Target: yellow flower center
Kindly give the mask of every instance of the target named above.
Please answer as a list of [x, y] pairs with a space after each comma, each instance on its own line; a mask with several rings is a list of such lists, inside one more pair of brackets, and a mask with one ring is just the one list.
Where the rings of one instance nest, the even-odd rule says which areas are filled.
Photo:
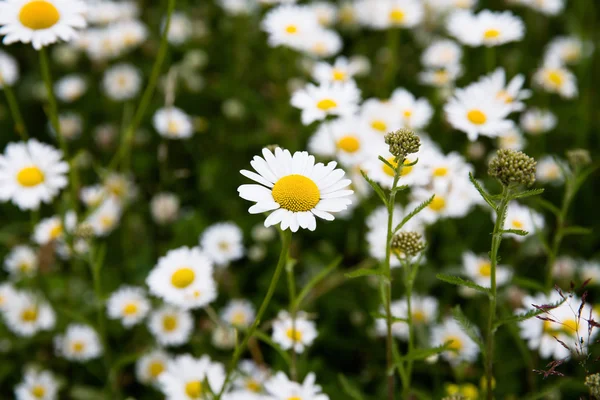
[[450, 76], [448, 72], [445, 70], [438, 70], [434, 72], [434, 81], [438, 84], [444, 84], [448, 82]]
[[578, 324], [576, 320], [574, 319], [568, 319], [564, 321], [563, 320], [562, 326], [563, 324], [563, 330], [570, 334], [575, 333], [577, 332]]
[[459, 351], [463, 348], [463, 343], [461, 339], [457, 336], [453, 335], [449, 336], [447, 336], [445, 341], [450, 343], [448, 344], [448, 348], [452, 350]]
[[323, 111], [327, 111], [336, 107], [337, 107], [337, 103], [333, 100], [331, 99], [322, 99], [324, 100], [320, 100], [317, 104], [317, 108], [318, 108]]
[[110, 216], [106, 215], [104, 215], [100, 217], [100, 222], [101, 226], [105, 229], [109, 229], [114, 225], [115, 219]]
[[167, 128], [168, 133], [173, 135], [178, 133], [180, 129], [179, 128], [179, 123], [175, 120], [169, 120]]
[[445, 208], [446, 204], [445, 199], [442, 197], [438, 195], [434, 195], [433, 201], [429, 204], [429, 208], [435, 211], [440, 211]]
[[289, 34], [296, 34], [298, 31], [298, 29], [296, 25], [291, 24], [286, 26], [285, 31]]
[[486, 115], [481, 111], [476, 109], [472, 109], [474, 110], [470, 110], [467, 114], [467, 117], [470, 122], [477, 125], [481, 125], [485, 123], [487, 119]]
[[290, 397], [286, 400], [302, 400], [302, 398], [298, 396], [293, 396], [291, 397]]
[[518, 229], [522, 229], [524, 226], [523, 222], [519, 220], [516, 219], [512, 221], [512, 224], [513, 228]]
[[391, 11], [389, 15], [390, 20], [394, 23], [401, 23], [404, 21], [405, 17], [405, 13], [400, 9], [396, 8]]
[[433, 174], [434, 177], [443, 177], [447, 175], [448, 173], [448, 168], [446, 167], [438, 167], [434, 169]]
[[325, 54], [327, 51], [327, 47], [324, 42], [317, 42], [313, 47], [313, 52], [317, 54]]
[[289, 328], [288, 330], [287, 328], [286, 335], [287, 337], [295, 342], [298, 342], [302, 340], [302, 332], [299, 331], [295, 329]]
[[387, 125], [384, 121], [380, 120], [375, 120], [371, 122], [371, 127], [376, 130], [382, 132], [386, 132], [387, 130]]
[[33, 322], [37, 320], [38, 314], [37, 309], [32, 307], [33, 308], [28, 308], [23, 311], [21, 315], [21, 318], [23, 322]]
[[183, 289], [187, 287], [194, 281], [195, 277], [195, 273], [191, 268], [187, 267], [181, 267], [172, 274], [171, 281], [172, 285], [179, 289]]
[[47, 1], [43, 0], [35, 0], [29, 2], [22, 7], [19, 13], [19, 21], [26, 27], [33, 30], [41, 30], [50, 28], [58, 22], [60, 18], [60, 14], [54, 5]]
[[479, 264], [479, 274], [482, 276], [486, 277], [490, 277], [491, 275], [491, 264], [488, 262], [483, 262]]
[[346, 72], [340, 69], [334, 69], [332, 73], [333, 77], [333, 80], [338, 81], [345, 81], [346, 79]]
[[411, 111], [413, 110], [405, 110], [403, 113], [404, 118], [409, 118], [411, 117], [413, 112]]
[[239, 312], [235, 312], [232, 317], [232, 324], [237, 325], [241, 325], [245, 324], [246, 320], [246, 315], [241, 311], [237, 311]]
[[[411, 173], [413, 166], [408, 166], [405, 164], [410, 164], [411, 160], [404, 160], [404, 165], [401, 172], [401, 176], [405, 176]], [[395, 170], [386, 164], [383, 164], [383, 171], [388, 175], [392, 177], [396, 176], [395, 175]], [[386, 160], [396, 168], [397, 167], [397, 163], [395, 159], [395, 157], [391, 157]]]
[[484, 38], [487, 39], [491, 39], [498, 38], [500, 35], [500, 31], [496, 29], [489, 29], [484, 32]]
[[557, 86], [562, 86], [563, 80], [563, 75], [560, 71], [556, 70], [552, 70], [547, 73], [547, 77], [549, 81], [553, 84]]
[[148, 371], [149, 375], [154, 379], [156, 379], [165, 369], [164, 365], [162, 361], [154, 361], [149, 364]]
[[337, 142], [337, 146], [339, 149], [344, 151], [348, 153], [353, 153], [359, 150], [360, 148], [360, 141], [354, 136], [349, 135], [343, 137]]
[[222, 241], [218, 243], [218, 246], [221, 251], [228, 251], [230, 247], [230, 245], [229, 243], [225, 241]]
[[51, 240], [55, 240], [62, 235], [63, 231], [63, 227], [61, 223], [58, 223], [50, 230], [49, 235]]
[[32, 388], [31, 393], [34, 397], [39, 398], [43, 398], [45, 395], [46, 391], [44, 387], [40, 385], [37, 385]]
[[25, 187], [33, 187], [38, 185], [44, 182], [45, 178], [43, 173], [38, 167], [32, 166], [33, 167], [28, 167], [21, 169], [17, 175], [17, 179], [20, 184]]
[[425, 321], [426, 320], [426, 316], [424, 312], [422, 310], [418, 310], [414, 312], [413, 311], [412, 317], [415, 322], [421, 323]]
[[124, 315], [129, 316], [135, 315], [138, 311], [138, 307], [136, 303], [129, 303], [124, 307], [123, 312]]
[[191, 381], [186, 384], [185, 388], [185, 392], [189, 397], [194, 398], [200, 398], [202, 391], [202, 383], [199, 381]]
[[84, 342], [80, 341], [74, 341], [71, 346], [74, 353], [80, 353], [84, 350], [85, 346]]
[[24, 262], [22, 262], [22, 263], [18, 265], [18, 270], [23, 273], [29, 272], [32, 268], [32, 265], [28, 263]]
[[508, 104], [513, 102], [514, 100], [510, 94], [506, 91], [505, 90], [501, 90], [497, 95], [496, 97], [501, 100]]
[[310, 179], [302, 175], [292, 174], [279, 179], [275, 184], [272, 191], [272, 197], [282, 208], [294, 212], [304, 212], [309, 211], [315, 207], [319, 202], [320, 198], [320, 192], [318, 186]]
[[177, 320], [176, 316], [170, 315], [168, 315], [163, 317], [163, 327], [165, 331], [170, 332], [174, 331], [176, 328], [178, 323]]
[[256, 393], [260, 392], [261, 388], [261, 386], [256, 380], [250, 379], [246, 382], [246, 388], [251, 391]]

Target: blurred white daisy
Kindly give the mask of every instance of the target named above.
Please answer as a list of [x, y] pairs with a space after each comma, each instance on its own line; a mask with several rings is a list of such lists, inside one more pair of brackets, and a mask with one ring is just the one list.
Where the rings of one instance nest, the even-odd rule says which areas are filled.
[[58, 399], [59, 383], [53, 374], [47, 370], [40, 370], [32, 368], [26, 368], [22, 381], [15, 387], [15, 394], [16, 400], [53, 400]]
[[443, 218], [457, 218], [464, 217], [471, 209], [476, 202], [477, 193], [469, 183], [467, 180], [461, 181], [457, 180], [451, 187], [440, 187], [432, 189], [418, 188], [413, 191], [410, 196], [411, 200], [407, 209], [414, 209], [420, 204], [427, 200], [433, 195], [433, 201], [419, 213], [416, 218], [426, 224], [432, 224]]
[[490, 74], [483, 77], [478, 83], [484, 87], [486, 91], [492, 95], [495, 95], [498, 100], [511, 106], [511, 111], [521, 111], [525, 108], [525, 104], [521, 101], [531, 97], [531, 91], [522, 88], [525, 80], [524, 76], [520, 74], [517, 75], [507, 83], [505, 70], [502, 68], [498, 68]]
[[359, 65], [351, 60], [349, 60], [345, 57], [337, 57], [333, 64], [330, 64], [326, 62], [317, 62], [312, 71], [312, 75], [315, 80], [320, 83], [337, 82], [345, 82], [351, 80], [359, 71]]
[[130, 175], [115, 173], [110, 173], [103, 179], [103, 185], [107, 193], [119, 203], [125, 203], [135, 197], [137, 190], [132, 178]]
[[596, 286], [600, 285], [600, 262], [596, 261], [584, 261], [579, 268], [579, 272], [582, 282], [588, 281], [588, 285]]
[[102, 185], [97, 184], [97, 185], [88, 186], [81, 188], [80, 193], [80, 199], [87, 207], [94, 208], [98, 207], [106, 197], [108, 194]]
[[[436, 320], [438, 313], [438, 302], [436, 298], [429, 296], [421, 296], [413, 294], [411, 298], [411, 306], [412, 322], [415, 328], [419, 327], [423, 328], [428, 326]], [[408, 307], [406, 297], [392, 302], [391, 309], [393, 317], [402, 319], [406, 319], [408, 315]], [[392, 334], [396, 337], [402, 339], [407, 339], [409, 335], [408, 326], [407, 322], [397, 321], [392, 323]], [[375, 326], [378, 336], [387, 336], [387, 326], [385, 318], [377, 318]], [[383, 308], [381, 311], [384, 312]]]
[[307, 84], [304, 88], [297, 91], [291, 96], [291, 105], [302, 110], [302, 124], [308, 125], [315, 121], [325, 119], [328, 115], [348, 116], [352, 115], [357, 111], [360, 98], [360, 92], [353, 80], [345, 82], [322, 83], [319, 87], [312, 84]]
[[158, 378], [160, 388], [167, 400], [194, 400], [204, 398], [207, 393], [219, 393], [225, 381], [225, 370], [222, 364], [211, 361], [209, 357], [205, 355], [198, 359], [187, 354], [183, 354], [168, 362], [167, 368]]
[[284, 5], [272, 9], [265, 15], [261, 23], [261, 27], [268, 35], [268, 44], [273, 47], [283, 45], [296, 49], [300, 49], [305, 46], [305, 42], [308, 36], [315, 31], [319, 32], [323, 31], [313, 10], [305, 6], [291, 5]]
[[462, 57], [462, 49], [455, 41], [448, 39], [437, 39], [430, 44], [423, 52], [421, 56], [421, 62], [425, 67], [442, 68], [451, 65], [459, 64]]
[[383, 135], [396, 130], [402, 126], [400, 113], [395, 112], [393, 105], [389, 102], [385, 102], [378, 99], [371, 98], [366, 100], [362, 105], [360, 109], [360, 116], [362, 123], [361, 129], [383, 137]]
[[296, 353], [303, 353], [306, 347], [311, 346], [318, 334], [316, 328], [316, 324], [312, 321], [307, 319], [307, 315], [303, 312], [298, 312], [294, 321], [290, 314], [285, 311], [281, 311], [273, 323], [273, 329], [272, 338], [274, 342], [280, 345], [282, 349], [287, 350], [293, 348]]
[[574, 275], [576, 271], [576, 266], [577, 262], [572, 258], [568, 256], [559, 256], [557, 258], [552, 266], [552, 277], [561, 280], [570, 280]]
[[501, 134], [498, 138], [498, 147], [502, 149], [522, 150], [525, 148], [526, 142], [523, 134], [517, 126], [515, 126]]
[[167, 364], [171, 359], [170, 355], [162, 349], [156, 349], [141, 356], [137, 361], [135, 367], [136, 377], [139, 382], [148, 385], [158, 385], [158, 378], [167, 368]]
[[182, 110], [176, 107], [173, 106], [157, 110], [153, 117], [153, 125], [155, 129], [160, 135], [169, 139], [186, 139], [191, 137], [194, 132], [193, 124], [191, 117]]
[[59, 80], [55, 83], [54, 90], [56, 97], [62, 101], [67, 103], [71, 103], [77, 100], [82, 97], [85, 93], [87, 89], [87, 83], [84, 77], [80, 75], [73, 74], [64, 77]]
[[20, 245], [12, 248], [5, 258], [4, 263], [5, 270], [14, 278], [18, 278], [24, 276], [32, 276], [38, 271], [38, 257], [36, 252], [32, 247], [24, 245]]
[[[78, 113], [70, 112], [59, 113], [59, 123], [61, 136], [68, 140], [73, 140], [78, 138], [81, 134], [83, 130], [83, 121], [82, 117]], [[48, 126], [49, 130], [53, 136], [57, 136], [55, 129], [49, 121]]]
[[463, 44], [474, 47], [483, 45], [488, 47], [501, 45], [510, 42], [519, 41], [524, 37], [525, 31], [525, 26], [521, 19], [508, 11], [500, 12], [495, 12], [488, 10], [483, 10], [477, 14], [473, 14], [469, 11], [460, 10], [451, 14], [447, 21], [446, 26], [449, 33], [456, 38]]
[[106, 303], [108, 315], [110, 319], [119, 319], [125, 328], [129, 328], [143, 320], [150, 310], [150, 303], [145, 295], [145, 291], [141, 287], [123, 286], [111, 294]]
[[312, 31], [306, 35], [298, 50], [302, 51], [314, 57], [321, 58], [326, 58], [331, 57], [337, 54], [341, 51], [343, 44], [341, 36], [335, 31], [328, 29], [322, 29], [317, 31]]
[[444, 67], [432, 68], [428, 68], [418, 74], [420, 82], [426, 85], [448, 90], [463, 73], [462, 68], [459, 64], [451, 64]]
[[536, 108], [532, 108], [523, 113], [520, 119], [520, 124], [524, 131], [529, 134], [536, 135], [549, 132], [555, 128], [557, 124], [557, 117], [550, 111]]
[[[167, 38], [170, 43], [177, 46], [182, 45], [189, 40], [192, 36], [194, 27], [192, 22], [188, 15], [184, 12], [179, 11], [175, 11], [171, 16], [169, 29], [167, 33]], [[166, 22], [167, 21], [163, 20], [163, 31]]]
[[7, 53], [0, 50], [0, 90], [6, 85], [10, 86], [14, 85], [19, 78], [19, 70], [18, 65], [14, 57], [13, 57]]
[[57, 354], [70, 361], [83, 362], [97, 358], [101, 355], [103, 351], [101, 342], [98, 335], [94, 329], [86, 325], [80, 324], [70, 324], [63, 335], [56, 336], [54, 341]]
[[537, 160], [536, 171], [536, 180], [542, 183], [548, 183], [559, 184], [564, 181], [564, 177], [563, 172], [561, 168], [556, 161], [554, 157], [547, 155], [542, 157]]
[[147, 277], [146, 282], [152, 294], [173, 305], [188, 309], [203, 307], [213, 301], [217, 295], [216, 283], [213, 278], [213, 263], [207, 254], [198, 248], [180, 247], [180, 248], [168, 251], [166, 255], [160, 258]]
[[194, 323], [192, 314], [190, 312], [170, 306], [165, 305], [151, 312], [148, 321], [148, 328], [159, 345], [164, 346], [177, 346], [187, 343], [192, 332]]
[[316, 1], [309, 4], [309, 8], [315, 15], [319, 24], [325, 27], [332, 25], [336, 22], [337, 16], [337, 9], [336, 5], [328, 2], [322, 1]]
[[103, 237], [111, 233], [117, 226], [120, 220], [122, 213], [122, 207], [119, 201], [118, 201], [113, 197], [109, 197], [89, 215], [86, 221], [92, 228], [96, 236]]
[[153, 220], [158, 224], [163, 225], [171, 223], [175, 221], [179, 215], [180, 203], [179, 197], [174, 193], [162, 192], [154, 195], [150, 204], [151, 212]]
[[7, 282], [0, 282], [0, 311], [4, 312], [8, 310], [8, 309], [12, 304], [15, 297], [19, 292], [15, 289], [13, 285]]
[[549, 63], [544, 65], [535, 71], [533, 78], [534, 82], [545, 90], [551, 93], [556, 93], [563, 97], [568, 99], [576, 97], [578, 94], [577, 81], [575, 75], [562, 65]]
[[361, 0], [356, 2], [356, 15], [360, 23], [373, 29], [387, 29], [400, 27], [403, 28], [411, 28], [422, 22], [424, 15], [424, 9], [423, 2], [418, 0], [381, 0], [375, 3], [370, 0]]
[[295, 382], [289, 379], [284, 373], [280, 371], [266, 382], [265, 385], [266, 392], [270, 395], [273, 400], [294, 400], [298, 399], [303, 400], [329, 400], [329, 396], [323, 393], [322, 392], [322, 387], [316, 384], [316, 377], [314, 373], [308, 373], [308, 374], [302, 383]]
[[[490, 287], [491, 265], [489, 258], [484, 255], [476, 255], [472, 252], [468, 251], [463, 253], [462, 260], [464, 271], [467, 277], [473, 281], [478, 285], [484, 287]], [[501, 286], [509, 282], [512, 276], [512, 273], [508, 266], [502, 265], [496, 265], [496, 282], [497, 286]]]
[[273, 211], [266, 219], [264, 223], [266, 227], [279, 224], [282, 230], [290, 229], [294, 233], [300, 228], [312, 230], [316, 229], [316, 217], [331, 221], [335, 218], [331, 213], [339, 212], [347, 208], [350, 202], [347, 197], [354, 192], [345, 188], [352, 182], [347, 179], [343, 179], [344, 171], [336, 168], [337, 163], [331, 162], [326, 165], [319, 163], [315, 163], [315, 158], [306, 152], [297, 152], [293, 155], [287, 150], [276, 148], [274, 154], [266, 148], [262, 150], [263, 158], [256, 155], [250, 165], [259, 173], [244, 170], [240, 171], [243, 175], [259, 183], [242, 185], [238, 188], [239, 197], [257, 203], [248, 210], [252, 214]]
[[32, 238], [35, 243], [42, 246], [54, 241], [60, 241], [63, 239], [65, 230], [67, 231], [71, 231], [75, 228], [76, 222], [76, 216], [74, 212], [69, 211], [65, 216], [66, 230], [60, 216], [55, 216], [44, 219], [35, 226]]
[[433, 114], [433, 109], [426, 98], [421, 98], [417, 99], [413, 94], [402, 88], [397, 88], [392, 94], [390, 101], [394, 108], [394, 112], [399, 112], [401, 125], [403, 127], [415, 130], [419, 130], [423, 129], [428, 125]]
[[26, 142], [10, 143], [6, 146], [4, 154], [0, 155], [0, 201], [11, 201], [21, 209], [38, 209], [41, 203], [50, 203], [68, 183], [66, 176], [70, 166], [62, 158], [62, 152], [49, 145], [41, 143], [35, 139], [31, 139]]
[[517, 2], [522, 4], [546, 15], [552, 16], [560, 14], [563, 10], [565, 5], [565, 0], [516, 0]]
[[[242, 360], [238, 366], [238, 373], [233, 382], [235, 388], [245, 393], [257, 394], [264, 393], [264, 384], [270, 376], [270, 371], [263, 366], [257, 365], [254, 361], [248, 360]], [[248, 399], [252, 400], [252, 398]]]
[[[508, 235], [518, 241], [523, 241], [529, 236], [535, 236], [536, 232], [544, 228], [544, 219], [542, 215], [531, 209], [516, 202], [511, 202], [508, 207], [505, 220], [504, 229], [510, 229], [523, 230], [529, 233], [529, 235], [524, 236], [513, 234]], [[495, 222], [496, 214], [494, 213], [491, 217]]]
[[240, 259], [244, 256], [243, 235], [242, 231], [239, 226], [232, 222], [223, 222], [214, 224], [206, 228], [202, 234], [199, 241], [202, 249], [213, 262], [217, 266], [225, 266], [232, 262]]
[[255, 308], [249, 300], [241, 299], [233, 299], [225, 306], [221, 312], [221, 319], [225, 322], [233, 326], [242, 327], [249, 327], [255, 318]]
[[118, 101], [123, 101], [130, 100], [136, 97], [140, 91], [142, 82], [142, 77], [140, 71], [132, 65], [127, 63], [121, 63], [112, 66], [105, 71], [102, 83], [104, 91], [111, 100]]
[[130, 19], [128, 20], [120, 21], [112, 26], [111, 29], [115, 31], [117, 36], [122, 40], [122, 47], [126, 50], [136, 48], [146, 41], [148, 34], [148, 30], [142, 22], [136, 19]]
[[17, 42], [31, 43], [36, 50], [60, 40], [69, 42], [77, 36], [77, 29], [86, 28], [86, 21], [84, 17], [86, 7], [84, 1], [74, 0], [8, 0], [0, 3], [0, 35], [5, 35], [3, 43], [7, 45]]
[[451, 318], [445, 318], [441, 325], [436, 326], [432, 329], [431, 342], [431, 346], [439, 346], [448, 343], [449, 350], [442, 353], [441, 357], [448, 361], [451, 365], [457, 365], [463, 362], [472, 363], [477, 360], [479, 349], [478, 345], [465, 333], [457, 322]]
[[258, 3], [254, 0], [218, 0], [218, 4], [230, 15], [246, 15], [250, 14], [255, 11]]
[[556, 65], [563, 64], [577, 64], [585, 56], [589, 55], [593, 50], [592, 46], [585, 43], [579, 38], [572, 36], [557, 36], [548, 45], [545, 51], [544, 60], [544, 64]]
[[30, 337], [43, 330], [50, 330], [55, 327], [56, 317], [54, 311], [47, 302], [28, 292], [20, 291], [10, 297], [11, 305], [4, 310], [4, 318], [7, 326], [11, 331], [19, 336]]

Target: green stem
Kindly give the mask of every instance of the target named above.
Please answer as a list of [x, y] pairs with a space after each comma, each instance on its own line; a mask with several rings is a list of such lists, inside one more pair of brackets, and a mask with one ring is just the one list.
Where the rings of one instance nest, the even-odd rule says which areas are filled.
[[486, 48], [485, 54], [486, 60], [486, 68], [488, 73], [489, 73], [493, 72], [496, 66], [496, 48], [494, 46]]
[[386, 99], [389, 95], [389, 91], [394, 81], [394, 76], [397, 70], [398, 63], [397, 58], [401, 32], [400, 28], [389, 28], [387, 34], [387, 45], [389, 52], [389, 58], [386, 65], [383, 76], [381, 90], [381, 97]]
[[230, 367], [225, 378], [222, 388], [216, 396], [214, 400], [220, 400], [236, 368], [238, 362], [242, 354], [245, 350], [251, 337], [252, 337], [257, 329], [273, 295], [281, 274], [288, 260], [288, 256], [291, 243], [292, 234], [290, 230], [284, 230], [281, 234], [282, 247], [278, 263], [265, 296], [253, 323], [246, 333], [242, 342], [235, 350], [230, 363]]
[[[414, 332], [412, 306], [412, 292], [414, 284], [414, 278], [419, 267], [419, 262], [412, 266], [410, 262], [406, 262], [403, 266], [404, 270], [404, 279], [407, 302], [407, 313], [406, 317], [407, 321], [409, 337], [408, 338], [408, 348], [407, 353], [411, 354], [414, 349]], [[406, 383], [404, 387], [404, 398], [409, 398], [411, 386], [413, 363], [412, 359], [407, 362]]]
[[498, 258], [498, 252], [502, 239], [502, 231], [504, 227], [504, 223], [509, 202], [510, 202], [510, 191], [508, 187], [503, 186], [501, 201], [497, 209], [497, 216], [492, 235], [492, 241], [490, 253], [490, 291], [491, 289], [486, 338], [485, 370], [486, 376], [486, 384], [487, 400], [493, 400], [493, 394], [492, 386], [493, 376], [494, 340], [494, 333], [493, 325], [495, 321], [496, 311], [497, 292], [496, 277], [496, 270]]
[[148, 83], [132, 120], [129, 124], [123, 135], [123, 140], [119, 149], [109, 164], [109, 170], [113, 170], [123, 158], [127, 158], [131, 148], [134, 134], [138, 127], [154, 94], [158, 81], [163, 63], [167, 53], [168, 47], [167, 35], [170, 27], [172, 13], [175, 7], [176, 0], [168, 0], [166, 20], [159, 48]]
[[18, 102], [11, 87], [7, 84], [5, 84], [2, 89], [4, 90], [5, 95], [11, 114], [15, 124], [15, 130], [21, 137], [23, 141], [27, 141], [28, 137], [28, 132], [21, 113], [19, 107]]
[[[289, 297], [289, 311], [292, 321], [292, 331], [295, 333], [296, 329], [296, 316], [297, 312], [295, 304], [296, 300], [296, 292], [294, 272], [293, 270], [294, 266], [294, 262], [288, 262], [286, 268], [288, 285]], [[297, 355], [295, 350], [295, 346], [292, 346], [291, 350], [290, 376], [293, 381], [297, 381]], [[295, 334], [294, 335], [291, 336], [295, 337]]]

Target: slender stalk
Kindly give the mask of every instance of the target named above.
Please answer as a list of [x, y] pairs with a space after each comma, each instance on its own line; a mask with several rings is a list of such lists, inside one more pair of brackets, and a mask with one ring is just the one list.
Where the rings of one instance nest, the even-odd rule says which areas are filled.
[[[289, 311], [292, 321], [292, 330], [294, 333], [293, 337], [295, 338], [296, 326], [296, 318], [297, 312], [295, 304], [296, 300], [296, 293], [295, 280], [293, 268], [295, 263], [289, 262], [286, 267], [290, 305], [289, 306]], [[297, 355], [295, 350], [295, 346], [292, 346], [291, 350], [290, 376], [293, 381], [297, 381]]]
[[495, 69], [496, 65], [496, 48], [493, 46], [485, 49], [486, 67], [488, 73], [492, 72]]
[[486, 354], [485, 367], [487, 400], [493, 400], [493, 394], [492, 385], [493, 377], [494, 340], [494, 334], [493, 325], [495, 321], [496, 311], [497, 292], [496, 275], [496, 269], [498, 262], [498, 252], [502, 239], [502, 231], [504, 227], [504, 223], [508, 206], [510, 199], [510, 189], [504, 185], [500, 203], [497, 209], [497, 216], [492, 235], [492, 240], [490, 254], [490, 291], [491, 289], [488, 317], [488, 322], [486, 336]]
[[25, 124], [15, 95], [12, 89], [9, 84], [5, 84], [2, 88], [5, 94], [6, 99], [13, 119], [15, 124], [15, 131], [20, 135], [22, 140], [25, 141], [28, 139], [28, 134], [27, 129]]
[[233, 373], [242, 354], [245, 350], [251, 337], [257, 329], [273, 295], [281, 274], [288, 260], [288, 256], [291, 243], [292, 234], [290, 230], [281, 231], [281, 236], [282, 246], [279, 259], [268, 289], [254, 321], [246, 333], [240, 345], [236, 347], [230, 363], [230, 367], [226, 375], [222, 388], [216, 396], [214, 400], [220, 400], [228, 384], [232, 377]]
[[401, 30], [400, 28], [389, 28], [387, 34], [387, 45], [389, 52], [389, 57], [383, 75], [381, 90], [382, 99], [388, 96], [388, 91], [394, 81], [394, 74], [395, 76], [399, 64], [397, 61], [398, 50], [400, 42]]
[[[410, 262], [406, 262], [403, 266], [404, 270], [404, 279], [407, 302], [407, 313], [406, 317], [407, 321], [409, 337], [408, 338], [408, 355], [414, 350], [414, 342], [415, 338], [412, 308], [412, 292], [414, 284], [414, 278], [419, 267], [419, 262], [412, 266]], [[407, 363], [406, 376], [406, 381], [404, 387], [404, 398], [408, 398], [410, 394], [411, 382], [412, 378], [413, 360], [409, 360]]]
[[123, 140], [119, 149], [109, 164], [109, 170], [113, 170], [122, 159], [127, 157], [131, 149], [134, 134], [138, 127], [154, 94], [158, 81], [164, 60], [166, 56], [168, 48], [167, 36], [171, 21], [171, 17], [177, 0], [168, 0], [166, 20], [159, 48], [153, 67], [148, 84], [142, 96], [133, 118], [126, 129], [123, 134]]

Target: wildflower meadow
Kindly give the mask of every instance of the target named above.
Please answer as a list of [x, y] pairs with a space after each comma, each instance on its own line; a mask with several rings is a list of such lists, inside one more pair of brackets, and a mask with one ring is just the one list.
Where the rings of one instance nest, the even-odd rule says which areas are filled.
[[593, 0], [0, 0], [0, 399], [67, 400], [487, 400], [600, 399], [600, 220], [598, 187], [600, 160], [600, 2]]

